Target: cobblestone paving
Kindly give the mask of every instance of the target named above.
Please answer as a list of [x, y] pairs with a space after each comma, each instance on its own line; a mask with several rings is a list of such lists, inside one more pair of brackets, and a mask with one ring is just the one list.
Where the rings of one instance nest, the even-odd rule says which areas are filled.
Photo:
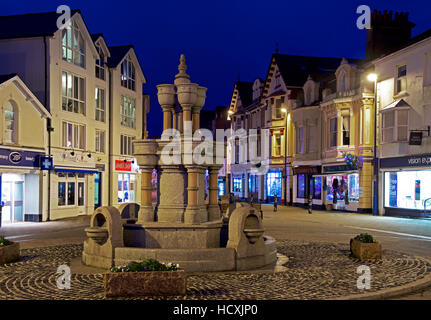
[[[276, 273], [232, 273], [198, 274], [190, 275], [187, 279], [187, 296], [169, 297], [169, 299], [188, 299], [192, 300], [219, 299], [239, 300], [246, 299], [254, 300], [277, 299], [329, 299], [347, 295], [365, 293], [356, 287], [357, 267], [364, 264], [370, 267], [371, 271], [371, 292], [398, 286], [420, 279], [431, 272], [431, 266], [422, 259], [387, 250], [383, 251], [383, 260], [376, 262], [362, 262], [350, 257], [348, 245], [339, 244], [311, 243], [287, 240], [278, 242], [278, 252], [290, 258], [284, 265], [288, 271]], [[61, 290], [56, 287], [57, 276], [56, 272], [59, 265], [70, 263], [72, 259], [81, 256], [82, 245], [62, 245], [58, 246], [21, 250], [21, 260], [0, 267], [0, 299], [75, 299], [88, 300], [103, 299], [103, 274], [71, 274], [71, 290]]]

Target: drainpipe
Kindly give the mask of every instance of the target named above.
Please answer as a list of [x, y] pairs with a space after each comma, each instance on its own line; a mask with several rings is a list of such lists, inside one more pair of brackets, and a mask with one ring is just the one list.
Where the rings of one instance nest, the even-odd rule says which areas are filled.
[[[50, 109], [48, 99], [49, 99], [48, 94], [48, 57], [47, 42], [47, 38], [48, 37], [44, 36], [44, 54], [45, 60], [44, 58], [45, 68], [45, 74], [44, 81], [45, 89], [44, 94], [45, 106], [50, 112]], [[48, 200], [47, 207], [48, 205], [47, 212], [47, 221], [50, 221], [51, 199], [50, 201], [51, 189], [51, 170], [48, 170]], [[54, 130], [51, 125], [51, 119], [47, 119], [48, 142], [48, 154], [51, 158], [51, 132]]]
[[109, 143], [108, 152], [108, 205], [110, 206], [112, 205], [111, 188], [112, 183], [111, 180], [113, 175], [111, 171], [111, 158], [112, 154], [111, 150], [112, 146], [112, 138], [111, 125], [112, 127], [111, 119], [113, 114], [112, 110], [114, 109], [112, 102], [113, 98], [112, 97], [112, 90], [113, 92], [112, 83], [112, 72], [108, 67], [109, 79], [109, 110], [108, 131], [108, 139]]

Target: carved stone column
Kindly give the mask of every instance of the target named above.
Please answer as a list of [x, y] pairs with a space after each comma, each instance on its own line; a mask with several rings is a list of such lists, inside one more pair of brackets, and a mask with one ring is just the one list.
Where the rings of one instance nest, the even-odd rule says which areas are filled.
[[186, 166], [188, 179], [187, 196], [187, 205], [184, 217], [184, 222], [190, 224], [199, 223], [201, 222], [200, 215], [200, 209], [198, 205], [198, 175], [200, 171], [199, 166], [190, 165], [192, 166]]
[[218, 185], [218, 174], [221, 167], [220, 165], [216, 165], [208, 167], [209, 173], [209, 194], [208, 215], [209, 221], [215, 221], [220, 220], [221, 216], [220, 208], [218, 202], [218, 194], [219, 190]]
[[152, 173], [154, 168], [151, 166], [142, 166], [141, 169], [142, 173], [141, 184], [141, 205], [140, 210], [138, 216], [138, 222], [150, 222], [154, 221], [154, 212], [152, 204]]

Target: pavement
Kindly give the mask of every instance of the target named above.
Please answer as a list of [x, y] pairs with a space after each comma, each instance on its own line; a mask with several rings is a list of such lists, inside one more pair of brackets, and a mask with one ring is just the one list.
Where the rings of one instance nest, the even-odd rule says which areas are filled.
[[[311, 215], [301, 208], [280, 206], [278, 211], [274, 213], [272, 205], [263, 205], [265, 233], [277, 239], [279, 253], [285, 257], [277, 272], [273, 271], [231, 274], [192, 275], [188, 277], [188, 295], [180, 299], [329, 299], [352, 295], [360, 295], [364, 291], [358, 291], [356, 284], [356, 268], [361, 264], [348, 256], [348, 241], [357, 234], [365, 232], [372, 234], [384, 247], [384, 259], [379, 263], [369, 264], [373, 277], [370, 294], [404, 287], [409, 290], [401, 290], [398, 299], [431, 299], [431, 291], [428, 287], [430, 272], [431, 249], [429, 245], [431, 240], [431, 221], [427, 220], [384, 217], [361, 214], [319, 211], [314, 210]], [[101, 298], [103, 270], [86, 267], [80, 263], [82, 244], [86, 237], [84, 230], [89, 224], [89, 215], [77, 218], [43, 223], [24, 223], [1, 226], [0, 234], [21, 244], [23, 258], [19, 261], [0, 268], [0, 297], [4, 299], [32, 297], [51, 299]], [[76, 288], [60, 294], [55, 285], [57, 277], [55, 273], [58, 266], [65, 263], [72, 266], [72, 280]], [[418, 292], [411, 292], [412, 283], [420, 283]], [[253, 286], [257, 290], [249, 290]]]

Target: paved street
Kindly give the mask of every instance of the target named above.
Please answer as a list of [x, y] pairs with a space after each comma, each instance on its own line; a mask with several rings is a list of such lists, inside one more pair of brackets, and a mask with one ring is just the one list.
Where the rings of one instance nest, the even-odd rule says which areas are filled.
[[[232, 275], [202, 276], [190, 278], [190, 292], [186, 299], [235, 299], [244, 296], [246, 291], [241, 284], [255, 282], [259, 279], [266, 283], [272, 283], [273, 289], [267, 285], [259, 289], [260, 293], [248, 292], [246, 297], [253, 299], [283, 298], [287, 295], [293, 298], [322, 299], [341, 295], [359, 293], [351, 284], [355, 275], [353, 271], [358, 263], [348, 257], [348, 247], [349, 239], [362, 232], [370, 233], [383, 244], [385, 258], [382, 263], [371, 266], [373, 273], [378, 275], [374, 280], [375, 290], [396, 286], [419, 279], [429, 272], [426, 262], [413, 256], [431, 257], [431, 250], [429, 244], [431, 240], [431, 221], [395, 218], [334, 212], [314, 211], [310, 216], [305, 209], [280, 206], [278, 212], [274, 213], [272, 205], [263, 205], [265, 233], [278, 239], [278, 251], [290, 258], [284, 265], [294, 273]], [[2, 269], [3, 276], [0, 285], [4, 299], [18, 291], [22, 298], [29, 297], [33, 293], [46, 298], [55, 296], [42, 288], [55, 284], [55, 267], [62, 263], [72, 263], [73, 280], [75, 278], [77, 297], [101, 298], [101, 270], [92, 270], [79, 266], [81, 244], [85, 237], [84, 228], [88, 226], [89, 216], [44, 223], [26, 223], [2, 226], [0, 233], [12, 240], [20, 242], [26, 257], [23, 261]], [[404, 299], [431, 299], [431, 290], [402, 297]], [[33, 270], [35, 266], [41, 267], [38, 273], [26, 275], [26, 283], [19, 280], [20, 274]], [[318, 287], [327, 287], [330, 282], [331, 291], [319, 290]], [[68, 292], [63, 298], [72, 298], [72, 292]], [[221, 287], [229, 288], [222, 292], [216, 291]], [[291, 284], [289, 288], [284, 287], [287, 280]], [[48, 250], [41, 247], [56, 246]], [[40, 255], [42, 258], [31, 258]], [[347, 280], [340, 281], [341, 277]]]

